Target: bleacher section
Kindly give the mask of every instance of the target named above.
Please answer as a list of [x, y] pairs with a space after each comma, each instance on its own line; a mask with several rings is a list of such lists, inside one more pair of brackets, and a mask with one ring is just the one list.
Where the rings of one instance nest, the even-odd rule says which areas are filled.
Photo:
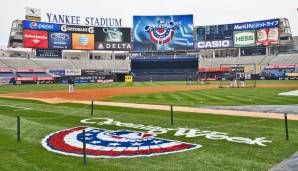
[[40, 66], [36, 64], [32, 61], [25, 58], [18, 58], [6, 57], [2, 57], [1, 56], [0, 61], [10, 68], [14, 69], [21, 68], [41, 68]]
[[53, 59], [30, 59], [33, 61], [38, 65], [42, 67], [42, 68], [51, 69], [72, 69], [76, 68], [71, 64], [72, 63], [68, 61], [70, 60], [59, 59], [61, 60]]
[[76, 60], [54, 59], [37, 59], [31, 58], [33, 59], [19, 58], [5, 57], [1, 57], [0, 60], [0, 67], [7, 68], [17, 69], [18, 68], [33, 68], [54, 69], [86, 69], [103, 70], [107, 70], [117, 72], [129, 72], [130, 70], [130, 65], [129, 61], [125, 60]]
[[209, 68], [219, 68], [220, 66], [220, 64], [251, 64], [253, 63], [257, 65], [279, 64], [298, 64], [298, 54], [287, 54], [289, 55], [271, 56], [253, 56], [237, 57], [217, 58], [202, 58], [200, 61], [200, 67]]
[[8, 66], [4, 64], [4, 63], [0, 61], [0, 68], [8, 68]]

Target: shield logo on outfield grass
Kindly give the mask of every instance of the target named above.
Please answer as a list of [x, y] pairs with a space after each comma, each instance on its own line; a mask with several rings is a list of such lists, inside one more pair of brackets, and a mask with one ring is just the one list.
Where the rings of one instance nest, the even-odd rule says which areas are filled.
[[42, 141], [42, 146], [48, 150], [54, 152], [62, 154], [67, 155], [82, 157], [83, 155], [83, 135], [82, 130], [85, 129], [86, 134], [86, 147], [87, 157], [94, 158], [117, 158], [134, 157], [153, 156], [172, 153], [182, 152], [184, 151], [196, 149], [201, 147], [201, 145], [188, 143], [160, 138], [156, 138], [154, 134], [125, 130], [113, 131], [104, 129], [88, 127], [76, 127], [53, 133], [45, 137]]

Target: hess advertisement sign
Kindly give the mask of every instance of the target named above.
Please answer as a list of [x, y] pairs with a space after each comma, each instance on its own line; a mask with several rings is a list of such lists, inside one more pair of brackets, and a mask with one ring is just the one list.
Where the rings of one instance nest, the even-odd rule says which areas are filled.
[[257, 30], [257, 45], [266, 45], [279, 44], [279, 28], [264, 28], [266, 29], [261, 29]]
[[248, 30], [246, 31], [235, 31], [234, 34], [234, 47], [247, 47], [254, 46], [256, 45], [256, 41], [255, 30]]
[[48, 48], [48, 33], [47, 31], [43, 31], [31, 30], [24, 29], [23, 31], [24, 33], [24, 47], [27, 48]]
[[83, 34], [73, 33], [72, 36], [72, 47], [73, 49], [82, 50], [93, 50], [94, 48], [94, 35], [92, 34]]

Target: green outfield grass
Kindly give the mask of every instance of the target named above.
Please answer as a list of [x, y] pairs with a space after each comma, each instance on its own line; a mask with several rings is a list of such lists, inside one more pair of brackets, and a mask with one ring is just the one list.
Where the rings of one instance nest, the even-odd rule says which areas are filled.
[[[102, 117], [111, 118], [117, 121], [148, 125], [154, 125], [169, 128], [186, 127], [212, 131], [225, 132], [232, 136], [246, 137], [249, 138], [265, 137], [273, 142], [264, 147], [236, 143], [219, 140], [211, 140], [201, 137], [189, 138], [172, 136], [175, 132], [171, 131], [166, 134], [161, 135], [158, 137], [192, 143], [200, 144], [204, 147], [194, 150], [180, 153], [151, 157], [112, 159], [88, 159], [87, 166], [83, 166], [82, 158], [76, 157], [66, 156], [46, 151], [40, 144], [41, 140], [47, 135], [53, 132], [68, 128], [85, 125], [80, 123], [81, 119], [90, 118], [90, 106], [74, 104], [67, 104], [53, 105], [25, 100], [9, 100], [0, 98], [0, 144], [1, 151], [0, 170], [6, 171], [17, 170], [86, 170], [204, 170], [238, 170], [266, 170], [281, 161], [287, 158], [297, 150], [298, 142], [298, 122], [294, 121], [289, 121], [290, 131], [290, 141], [285, 141], [284, 128], [284, 122], [281, 120], [241, 117], [188, 113], [174, 112], [174, 125], [170, 126], [169, 112], [165, 111], [136, 109], [113, 107], [95, 106], [94, 117]], [[16, 143], [16, 116], [21, 115], [21, 143]], [[109, 126], [99, 126], [94, 124], [90, 126], [113, 130], [128, 129], [123, 127]], [[21, 110], [12, 106], [27, 107], [31, 110]]]
[[[138, 87], [159, 86], [165, 86], [182, 85], [186, 85], [186, 81], [161, 81], [159, 82], [136, 82], [130, 83], [118, 82], [105, 84], [99, 83], [77, 84], [76, 85], [76, 90], [85, 89], [108, 88], [130, 87]], [[8, 85], [0, 85], [0, 94], [6, 93], [21, 92], [43, 91], [61, 90], [65, 90], [68, 89], [67, 84], [41, 84], [37, 85], [35, 84], [33, 85], [14, 85], [16, 86]], [[294, 80], [281, 80], [283, 81], [275, 80], [260, 80], [256, 82], [258, 83], [256, 84], [298, 84], [298, 81]], [[219, 81], [210, 81], [207, 83], [214, 85], [219, 85]], [[225, 84], [229, 84], [229, 82], [225, 80]], [[197, 83], [192, 81], [193, 85]], [[198, 82], [199, 86], [202, 82]]]
[[226, 106], [249, 105], [279, 105], [294, 104], [298, 104], [298, 97], [288, 96], [279, 96], [278, 93], [290, 91], [295, 90], [294, 88], [235, 88], [224, 88], [220, 89], [215, 89], [195, 90], [187, 91], [183, 91], [158, 93], [137, 95], [120, 96], [116, 96], [110, 99], [107, 99], [107, 101], [123, 102], [137, 103], [160, 104], [168, 105], [185, 106], [193, 106], [197, 107], [208, 106]]

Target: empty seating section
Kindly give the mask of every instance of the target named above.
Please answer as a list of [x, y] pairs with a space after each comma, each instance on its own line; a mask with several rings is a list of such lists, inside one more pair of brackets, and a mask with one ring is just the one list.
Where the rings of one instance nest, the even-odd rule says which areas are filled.
[[[123, 72], [129, 72], [131, 69], [129, 60], [77, 60], [55, 59], [32, 59], [9, 57], [0, 57], [0, 68], [10, 68], [14, 69], [21, 68], [32, 68], [55, 69], [82, 69], [105, 70], [111, 71], [118, 72], [116, 71]], [[257, 65], [280, 64], [298, 64], [298, 54], [284, 54], [286, 55], [272, 56], [252, 56], [238, 57], [216, 58], [201, 58], [200, 61], [199, 67], [208, 68], [219, 68], [221, 64], [250, 64], [252, 63]]]
[[125, 60], [92, 60], [88, 61], [80, 60], [72, 60], [71, 62], [76, 68], [85, 69], [92, 69], [103, 70], [120, 71], [129, 71], [130, 69], [129, 61]]
[[0, 68], [8, 68], [7, 64], [6, 66], [0, 59]]
[[0, 68], [10, 68], [14, 69], [21, 68], [32, 68], [55, 69], [87, 69], [100, 70], [119, 71], [124, 72], [122, 71], [129, 72], [130, 70], [130, 62], [127, 60], [77, 60], [55, 59], [33, 59], [19, 58], [5, 57], [1, 57], [0, 60]]
[[61, 60], [55, 59], [30, 59], [33, 61], [37, 64], [43, 68], [48, 69], [72, 69], [76, 68], [71, 64], [72, 63], [68, 61], [70, 60], [59, 59]]
[[296, 54], [289, 54], [289, 55], [269, 56], [255, 56], [237, 57], [217, 58], [202, 58], [200, 61], [200, 67], [209, 68], [219, 68], [220, 66], [220, 64], [253, 64], [251, 63], [258, 65], [266, 65], [271, 64], [275, 65], [279, 64], [298, 64], [298, 55]]
[[6, 57], [2, 57], [1, 56], [0, 61], [6, 65], [10, 68], [14, 69], [21, 68], [41, 68], [40, 66], [36, 64], [32, 61], [25, 58], [18, 58]]
[[290, 55], [286, 55], [275, 57], [270, 61], [270, 64], [298, 64], [298, 55], [292, 55], [288, 54]]

